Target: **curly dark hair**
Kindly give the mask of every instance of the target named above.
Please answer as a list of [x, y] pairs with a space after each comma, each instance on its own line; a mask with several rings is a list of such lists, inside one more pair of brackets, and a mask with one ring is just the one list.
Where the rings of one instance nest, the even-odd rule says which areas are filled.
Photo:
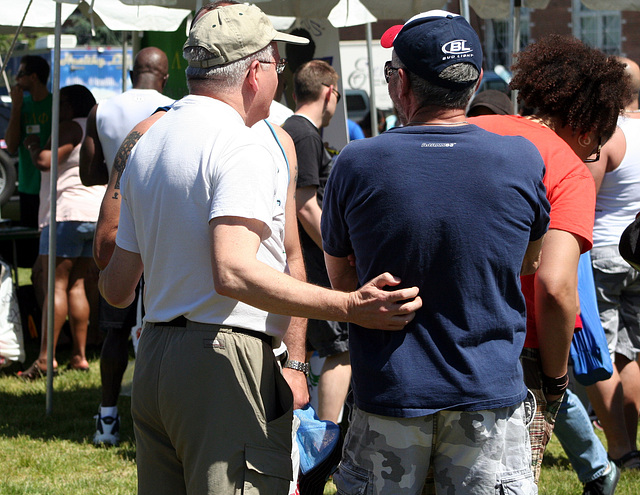
[[568, 126], [575, 131], [582, 133], [593, 131], [604, 140], [609, 139], [615, 130], [617, 118], [631, 98], [630, 78], [625, 72], [625, 66], [612, 56], [608, 57], [600, 51], [590, 47], [574, 37], [555, 35], [549, 35], [530, 45], [518, 55], [512, 68], [514, 75], [510, 84], [511, 88], [519, 91], [518, 100], [528, 107], [535, 108], [535, 114], [541, 117], [549, 117], [557, 119], [563, 127]]

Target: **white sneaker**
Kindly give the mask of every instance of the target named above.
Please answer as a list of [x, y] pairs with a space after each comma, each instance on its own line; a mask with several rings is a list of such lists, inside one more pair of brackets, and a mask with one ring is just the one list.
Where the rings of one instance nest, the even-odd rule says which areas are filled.
[[119, 429], [120, 423], [119, 414], [115, 417], [107, 416], [102, 418], [100, 412], [94, 417], [96, 420], [96, 432], [93, 439], [93, 443], [97, 445], [103, 444], [116, 445], [119, 443]]

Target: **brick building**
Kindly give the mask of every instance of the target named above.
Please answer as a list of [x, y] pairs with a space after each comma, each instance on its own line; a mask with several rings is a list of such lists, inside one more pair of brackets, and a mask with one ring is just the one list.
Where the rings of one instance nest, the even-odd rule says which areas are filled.
[[[549, 33], [577, 36], [590, 45], [601, 49], [607, 53], [628, 57], [640, 63], [640, 12], [624, 11], [597, 11], [586, 9], [579, 0], [551, 0], [547, 8], [535, 10], [521, 9], [521, 47]], [[509, 19], [498, 20], [482, 19], [471, 10], [471, 23], [481, 37], [485, 54], [485, 69], [491, 69], [498, 64], [508, 67], [511, 63], [513, 20]], [[365, 26], [356, 26], [340, 29], [340, 40], [365, 39]], [[385, 20], [372, 25], [373, 38], [378, 39], [389, 26], [404, 22], [404, 20], [389, 21]], [[452, 12], [459, 12], [459, 1], [449, 1], [444, 8]]]

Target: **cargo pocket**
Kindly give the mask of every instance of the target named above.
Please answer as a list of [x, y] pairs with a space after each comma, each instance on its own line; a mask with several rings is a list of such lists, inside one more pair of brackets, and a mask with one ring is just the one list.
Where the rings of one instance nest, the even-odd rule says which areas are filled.
[[245, 475], [243, 491], [243, 495], [253, 495], [270, 494], [274, 495], [287, 494], [293, 477], [291, 453], [284, 452], [280, 450], [276, 450], [253, 445], [245, 445]]
[[537, 494], [537, 488], [535, 484], [532, 471], [529, 469], [522, 469], [522, 470], [510, 472], [501, 475], [496, 486], [496, 495], [532, 495]]
[[363, 469], [344, 462], [341, 462], [333, 476], [333, 481], [337, 489], [337, 495], [373, 495], [373, 487], [370, 481], [369, 473]]

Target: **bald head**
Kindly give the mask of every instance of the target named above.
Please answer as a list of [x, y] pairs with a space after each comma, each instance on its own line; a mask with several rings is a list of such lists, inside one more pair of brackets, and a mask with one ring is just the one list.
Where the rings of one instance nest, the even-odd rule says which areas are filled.
[[148, 47], [139, 51], [135, 58], [133, 69], [131, 72], [131, 76], [133, 87], [137, 89], [154, 89], [160, 92], [162, 91], [168, 77], [168, 59], [165, 53], [161, 50], [155, 47]]
[[630, 77], [631, 88], [633, 93], [633, 99], [630, 105], [635, 105], [634, 109], [637, 109], [638, 103], [638, 98], [640, 90], [640, 68], [637, 63], [630, 59], [623, 57], [616, 57], [621, 63], [625, 64], [625, 71]]

